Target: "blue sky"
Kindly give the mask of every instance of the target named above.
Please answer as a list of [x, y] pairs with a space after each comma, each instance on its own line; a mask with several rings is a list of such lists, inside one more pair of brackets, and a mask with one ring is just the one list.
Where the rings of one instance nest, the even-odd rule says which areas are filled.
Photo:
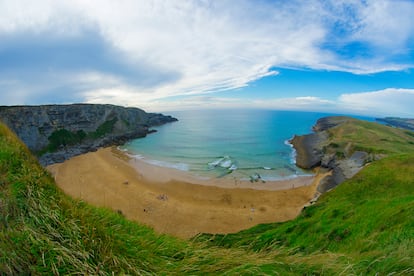
[[104, 103], [141, 107], [149, 111], [165, 111], [210, 108], [261, 108], [268, 109], [318, 111], [375, 116], [391, 116], [414, 117], [414, 0], [329, 0], [285, 1], [243, 0], [237, 1], [215, 0], [163, 1], [159, 0], [89, 1], [78, 0], [68, 1], [40, 0], [36, 1], [2, 0], [0, 4], [0, 105], [67, 103], [83, 102]]

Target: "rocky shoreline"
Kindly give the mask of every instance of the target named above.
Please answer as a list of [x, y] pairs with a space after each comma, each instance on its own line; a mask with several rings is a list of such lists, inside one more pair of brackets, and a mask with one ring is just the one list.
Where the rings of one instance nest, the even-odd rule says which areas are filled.
[[[177, 121], [174, 117], [153, 113], [149, 113], [137, 108], [129, 108], [111, 105], [87, 104], [74, 104], [70, 105], [16, 106], [0, 106], [0, 119], [13, 130], [22, 141], [27, 145], [29, 149], [37, 155], [40, 162], [44, 167], [56, 163], [60, 163], [74, 156], [93, 151], [103, 147], [123, 144], [129, 140], [142, 137], [154, 131], [151, 127]], [[376, 158], [369, 153], [362, 151], [355, 151], [345, 155], [339, 155], [332, 147], [330, 130], [355, 119], [348, 117], [340, 116], [320, 118], [316, 123], [311, 134], [295, 136], [289, 141], [296, 151], [296, 165], [301, 168], [309, 170], [318, 167], [323, 174], [331, 170], [331, 174], [321, 180], [317, 189], [319, 193], [323, 193], [335, 187], [353, 176], [367, 163]]]
[[62, 162], [74, 156], [88, 152], [95, 151], [99, 148], [112, 145], [120, 145], [131, 139], [143, 137], [150, 133], [154, 132], [151, 127], [177, 121], [176, 118], [155, 113], [148, 113], [138, 108], [123, 107], [112, 105], [90, 104], [73, 104], [69, 105], [12, 106], [0, 106], [0, 119], [14, 131], [17, 135], [39, 159], [40, 163], [45, 166]]
[[314, 133], [300, 136], [294, 136], [290, 141], [296, 151], [296, 165], [303, 169], [311, 169], [319, 167], [322, 172], [331, 171], [331, 175], [326, 176], [320, 183], [317, 188], [318, 193], [323, 193], [332, 189], [344, 181], [352, 177], [363, 168], [366, 163], [370, 162], [373, 158], [369, 153], [362, 151], [355, 151], [345, 156], [337, 154], [328, 148], [336, 147], [330, 141], [330, 134], [329, 130], [342, 124], [356, 120], [350, 117], [336, 116], [331, 117], [325, 117], [318, 120], [313, 128]]

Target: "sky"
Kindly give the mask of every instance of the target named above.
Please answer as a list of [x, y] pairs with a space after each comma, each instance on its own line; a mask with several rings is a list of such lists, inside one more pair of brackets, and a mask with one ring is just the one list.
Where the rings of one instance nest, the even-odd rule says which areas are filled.
[[152, 112], [163, 112], [192, 109], [256, 108], [280, 110], [297, 110], [375, 116], [414, 117], [414, 0], [266, 0], [122, 0], [116, 1], [94, 0], [0, 0], [0, 105], [22, 105], [84, 103], [100, 103], [139, 107]]

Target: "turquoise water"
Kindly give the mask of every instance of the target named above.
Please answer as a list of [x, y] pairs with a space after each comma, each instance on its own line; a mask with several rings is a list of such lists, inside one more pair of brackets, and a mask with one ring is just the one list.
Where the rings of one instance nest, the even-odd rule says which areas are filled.
[[294, 163], [294, 151], [286, 141], [296, 135], [311, 133], [311, 128], [319, 118], [331, 115], [322, 113], [278, 111], [248, 110], [210, 111], [184, 111], [167, 113], [179, 119], [180, 121], [154, 128], [158, 131], [140, 139], [129, 142], [124, 147], [129, 153], [151, 164], [187, 171], [198, 177], [235, 177], [241, 179], [248, 179], [259, 175], [265, 180], [274, 180], [309, 174], [296, 167]]

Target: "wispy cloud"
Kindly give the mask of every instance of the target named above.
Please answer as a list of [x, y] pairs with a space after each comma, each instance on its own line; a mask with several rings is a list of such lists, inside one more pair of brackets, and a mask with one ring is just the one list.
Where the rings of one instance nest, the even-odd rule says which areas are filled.
[[306, 97], [280, 98], [276, 99], [244, 99], [220, 97], [207, 95], [205, 96], [192, 96], [174, 100], [167, 101], [163, 100], [154, 102], [156, 106], [162, 110], [178, 111], [176, 110], [196, 110], [201, 108], [206, 109], [230, 109], [234, 108], [257, 109], [293, 110], [321, 111], [324, 112], [334, 112], [336, 105], [335, 101], [328, 100], [317, 97], [308, 96]]
[[[227, 1], [163, 1], [159, 0], [137, 1], [128, 0], [122, 1], [53, 1], [49, 0], [29, 1], [0, 1], [0, 89], [10, 91], [0, 95], [0, 100], [5, 103], [20, 103], [21, 97], [31, 102], [41, 101], [49, 96], [49, 101], [84, 101], [148, 106], [162, 103], [163, 98], [181, 95], [193, 96], [243, 87], [262, 77], [277, 74], [278, 67], [347, 71], [360, 74], [392, 70], [401, 70], [414, 66], [399, 58], [413, 45], [414, 5], [412, 1], [397, 0], [393, 1], [295, 1]], [[58, 90], [63, 96], [54, 98]], [[5, 80], [9, 81], [7, 85], [2, 85]], [[308, 102], [317, 99], [309, 97]]]
[[179, 110], [196, 110], [201, 108], [214, 109], [247, 108], [256, 109], [293, 110], [301, 110], [332, 113], [336, 113], [375, 116], [390, 116], [413, 117], [414, 113], [412, 106], [414, 102], [414, 89], [401, 89], [390, 88], [382, 90], [357, 93], [342, 94], [338, 98], [331, 100], [312, 96], [285, 98], [267, 99], [243, 99], [207, 96], [196, 96], [173, 100], [156, 102], [156, 106], [164, 110], [176, 111]]
[[413, 117], [414, 115], [413, 105], [414, 101], [414, 89], [403, 89], [390, 88], [378, 91], [367, 92], [348, 94], [344, 94], [339, 97], [338, 102], [340, 104], [342, 109], [358, 114], [381, 115], [392, 116]]

